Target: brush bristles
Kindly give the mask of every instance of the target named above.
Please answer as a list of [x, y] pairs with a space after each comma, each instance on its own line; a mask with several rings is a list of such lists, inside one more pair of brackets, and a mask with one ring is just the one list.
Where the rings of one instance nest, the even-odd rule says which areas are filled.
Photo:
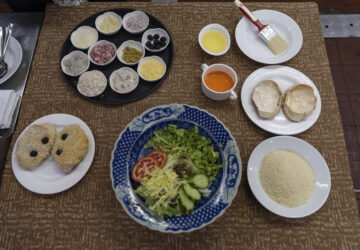
[[288, 48], [288, 44], [280, 35], [276, 35], [275, 37], [270, 40], [267, 44], [268, 46], [272, 51], [275, 55], [277, 55], [281, 53]]

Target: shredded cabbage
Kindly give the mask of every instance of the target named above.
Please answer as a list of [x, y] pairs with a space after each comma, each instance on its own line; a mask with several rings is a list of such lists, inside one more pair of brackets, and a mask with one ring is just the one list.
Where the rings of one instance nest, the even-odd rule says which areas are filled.
[[176, 164], [177, 160], [176, 156], [172, 155], [169, 155], [166, 165], [162, 169], [157, 167], [148, 174], [152, 177], [150, 178], [144, 178], [141, 183], [139, 187], [134, 191], [144, 198], [146, 204], [150, 210], [158, 217], [163, 218], [165, 214], [171, 216], [174, 215], [181, 215], [181, 211], [171, 206], [171, 204], [177, 205], [177, 200], [178, 192], [182, 185], [185, 181], [181, 180], [173, 169], [174, 164]]

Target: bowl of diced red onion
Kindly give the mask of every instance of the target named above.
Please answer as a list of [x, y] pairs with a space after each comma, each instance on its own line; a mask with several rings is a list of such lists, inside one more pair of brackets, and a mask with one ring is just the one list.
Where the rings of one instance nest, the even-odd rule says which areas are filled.
[[100, 40], [95, 43], [89, 48], [88, 53], [88, 57], [91, 62], [96, 65], [103, 66], [110, 64], [115, 58], [116, 56], [116, 48], [115, 44], [105, 40]]
[[140, 11], [134, 11], [126, 14], [123, 18], [123, 25], [124, 29], [130, 33], [135, 34], [137, 34], [143, 32], [148, 26], [150, 21], [149, 18], [144, 12]]

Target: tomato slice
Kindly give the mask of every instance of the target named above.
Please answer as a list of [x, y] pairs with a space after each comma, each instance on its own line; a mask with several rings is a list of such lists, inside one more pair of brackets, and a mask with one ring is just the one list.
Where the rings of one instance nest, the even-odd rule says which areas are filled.
[[140, 183], [144, 177], [145, 176], [150, 172], [157, 166], [157, 162], [154, 158], [146, 156], [142, 158], [133, 166], [132, 173], [131, 173], [133, 181]]
[[161, 168], [163, 168], [165, 165], [167, 161], [168, 156], [167, 156], [166, 152], [165, 152], [161, 150], [155, 150], [148, 154], [146, 157], [152, 157], [157, 162], [157, 166]]

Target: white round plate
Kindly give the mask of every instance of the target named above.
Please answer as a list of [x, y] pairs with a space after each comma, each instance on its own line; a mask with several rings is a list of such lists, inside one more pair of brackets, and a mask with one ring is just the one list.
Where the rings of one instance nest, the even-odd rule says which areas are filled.
[[[266, 131], [280, 135], [294, 135], [305, 131], [311, 127], [317, 120], [321, 111], [321, 100], [319, 92], [314, 83], [305, 75], [301, 72], [293, 68], [285, 66], [275, 65], [271, 66], [266, 66], [253, 72], [248, 76], [243, 84], [241, 91], [241, 100], [243, 108], [250, 119], [258, 126]], [[294, 85], [302, 83], [310, 85], [314, 89], [314, 93], [317, 99], [316, 107], [314, 111], [303, 120], [299, 122], [296, 122], [289, 120], [281, 108], [279, 112], [273, 119], [266, 119], [259, 116], [255, 106], [253, 103], [252, 98], [253, 91], [256, 85], [263, 80], [272, 80], [276, 82], [281, 90], [284, 97], [286, 90]]]
[[292, 18], [285, 14], [274, 10], [259, 10], [253, 12], [258, 19], [264, 24], [270, 24], [277, 33], [288, 42], [288, 48], [282, 53], [278, 55], [273, 54], [264, 41], [259, 36], [257, 27], [253, 24], [245, 17], [242, 18], [237, 25], [235, 33], [236, 42], [243, 53], [250, 58], [258, 62], [266, 64], [277, 64], [285, 62], [294, 57], [300, 50], [302, 46], [303, 38], [301, 30], [297, 23]]
[[[52, 114], [40, 118], [31, 123], [19, 136], [14, 146], [12, 153], [12, 168], [15, 176], [22, 186], [35, 193], [44, 194], [51, 194], [58, 193], [70, 188], [82, 179], [89, 169], [92, 163], [95, 152], [95, 142], [94, 137], [90, 129], [83, 121], [76, 117], [66, 114]], [[47, 158], [39, 165], [30, 169], [24, 169], [20, 167], [15, 153], [17, 144], [20, 138], [30, 125], [42, 123], [50, 123], [55, 126], [57, 133], [70, 124], [78, 124], [83, 129], [87, 136], [89, 143], [88, 151], [84, 158], [70, 173], [66, 174], [56, 166], [54, 159], [50, 156]]]
[[16, 72], [21, 63], [23, 54], [21, 45], [20, 44], [15, 38], [11, 36], [9, 42], [5, 55], [4, 59], [8, 66], [8, 72], [1, 78], [0, 79], [0, 84], [4, 83], [7, 80]]
[[[329, 170], [325, 160], [317, 150], [310, 144], [298, 138], [289, 136], [276, 136], [268, 139], [259, 144], [254, 150], [251, 155], [248, 162], [247, 171], [248, 182], [253, 193], [257, 200], [268, 210], [280, 216], [291, 218], [300, 218], [310, 215], [314, 213], [323, 206], [327, 199], [331, 188], [331, 179]], [[263, 158], [270, 152], [281, 149], [293, 152], [299, 155], [308, 162], [312, 169], [315, 179], [315, 185], [311, 196], [307, 203], [301, 206], [293, 208], [289, 208], [281, 205], [274, 201], [266, 194], [261, 185], [259, 177], [259, 169]]]

